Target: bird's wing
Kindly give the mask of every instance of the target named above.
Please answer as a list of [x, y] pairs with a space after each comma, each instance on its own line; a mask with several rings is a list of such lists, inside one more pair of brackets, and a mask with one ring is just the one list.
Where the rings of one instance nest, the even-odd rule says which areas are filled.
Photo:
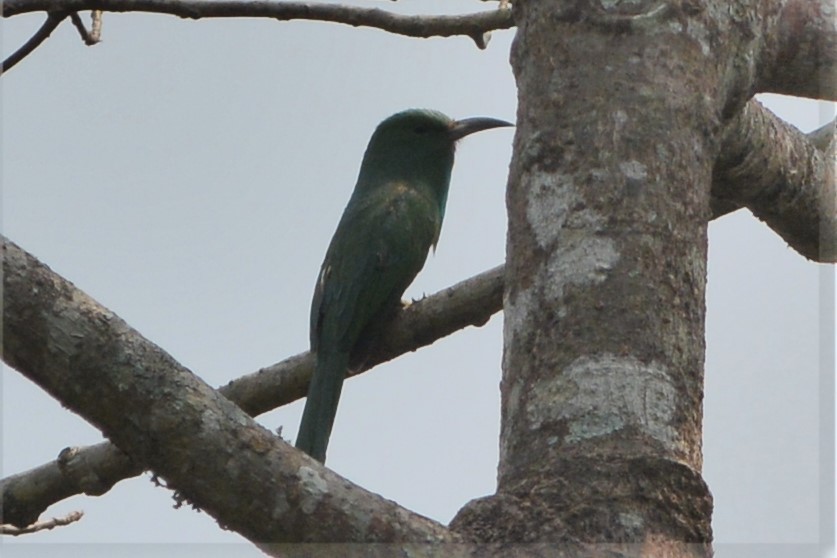
[[333, 349], [350, 352], [366, 328], [400, 301], [400, 297], [423, 266], [430, 246], [436, 242], [441, 225], [441, 217], [438, 206], [431, 196], [418, 189], [399, 183], [393, 183], [350, 201], [330, 245], [317, 282], [311, 313], [311, 332], [312, 350], [320, 344], [328, 343]]

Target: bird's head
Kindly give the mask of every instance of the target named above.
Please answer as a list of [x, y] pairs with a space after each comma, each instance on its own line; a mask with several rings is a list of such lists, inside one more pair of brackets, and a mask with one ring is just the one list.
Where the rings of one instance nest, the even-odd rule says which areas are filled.
[[453, 152], [457, 140], [476, 132], [496, 127], [513, 126], [508, 122], [496, 119], [483, 117], [454, 120], [440, 112], [428, 109], [410, 109], [395, 114], [381, 122], [376, 129], [369, 143], [367, 150], [385, 153], [393, 156], [404, 155], [400, 151], [422, 154], [437, 154], [441, 152]]
[[456, 142], [469, 134], [497, 127], [512, 126], [512, 124], [501, 120], [483, 117], [454, 120], [440, 112], [426, 109], [410, 109], [395, 114], [381, 122], [376, 129], [368, 145], [361, 168], [360, 184], [363, 178], [371, 184], [394, 180], [405, 181], [419, 181], [433, 187], [443, 204], [446, 197], [453, 161]]

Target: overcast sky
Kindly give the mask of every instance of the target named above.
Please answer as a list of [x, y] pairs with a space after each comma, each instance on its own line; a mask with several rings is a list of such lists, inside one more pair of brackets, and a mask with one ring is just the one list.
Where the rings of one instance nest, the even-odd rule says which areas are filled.
[[[325, 23], [246, 20], [194, 22], [163, 16], [105, 14], [103, 43], [85, 48], [72, 26], [65, 22], [42, 47], [2, 78], [2, 224], [4, 234], [108, 307], [206, 381], [216, 386], [307, 349], [309, 301], [321, 260], [354, 182], [363, 151], [375, 125], [388, 115], [408, 107], [433, 107], [454, 117], [485, 116], [514, 120], [517, 94], [507, 55], [514, 31], [496, 32], [486, 52], [465, 38], [421, 40]], [[808, 262], [744, 210], [710, 224], [705, 413], [704, 476], [715, 498], [714, 527], [717, 556], [818, 556], [823, 480], [819, 447], [835, 433], [823, 420], [834, 394], [821, 395], [819, 386], [832, 372], [822, 364], [834, 345], [821, 325], [835, 316], [822, 293], [834, 291], [834, 268]], [[347, 382], [329, 450], [329, 466], [356, 483], [446, 524], [467, 500], [494, 492], [498, 441], [502, 314], [483, 327], [468, 329]], [[154, 546], [157, 555], [223, 555], [230, 547], [197, 544], [244, 541], [237, 534], [221, 531], [209, 515], [172, 507], [171, 495], [144, 476], [121, 483], [103, 498], [73, 498], [49, 509], [47, 517], [84, 509], [85, 518], [71, 526], [3, 543], [8, 556], [47, 556], [57, 551], [47, 543], [189, 543]], [[513, 130], [487, 131], [467, 138], [458, 149], [445, 223], [437, 251], [406, 295], [417, 299], [503, 262], [505, 246], [504, 190]], [[102, 435], [13, 370], [3, 368], [2, 475], [10, 475], [54, 459], [64, 446], [98, 443]], [[762, 101], [805, 132], [824, 124], [831, 108], [809, 101], [767, 95]], [[43, 20], [41, 15], [3, 20], [3, 55], [22, 44]], [[303, 404], [299, 402], [258, 418], [261, 423], [293, 440]], [[422, 1], [426, 12], [483, 9], [483, 2]], [[110, 554], [111, 545], [61, 547], [62, 556]], [[241, 556], [260, 554], [246, 543], [236, 550]], [[147, 552], [149, 547], [131, 544], [120, 552]], [[382, 6], [407, 11], [409, 2]]]

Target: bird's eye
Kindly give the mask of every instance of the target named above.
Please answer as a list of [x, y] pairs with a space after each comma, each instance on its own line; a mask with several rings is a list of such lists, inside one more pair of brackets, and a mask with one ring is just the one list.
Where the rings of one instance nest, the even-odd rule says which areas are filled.
[[413, 131], [417, 134], [422, 135], [428, 132], [428, 127], [427, 127], [423, 125], [419, 125], [415, 127], [414, 127]]

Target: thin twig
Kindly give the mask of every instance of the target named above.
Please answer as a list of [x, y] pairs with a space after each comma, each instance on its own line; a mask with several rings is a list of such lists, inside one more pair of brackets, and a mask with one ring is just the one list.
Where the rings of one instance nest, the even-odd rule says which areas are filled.
[[93, 10], [91, 14], [92, 24], [90, 35], [92, 39], [96, 42], [101, 41], [101, 37], [103, 16], [103, 12], [100, 10]]
[[39, 531], [50, 530], [56, 527], [63, 526], [79, 521], [85, 514], [81, 511], [75, 511], [62, 518], [53, 518], [48, 520], [40, 521], [23, 528], [19, 528], [9, 524], [4, 524], [0, 525], [0, 534], [5, 535], [17, 536], [34, 533]]
[[[89, 32], [82, 21], [77, 11], [70, 14], [71, 21], [78, 31], [85, 45], [92, 46], [99, 42], [99, 37], [94, 36], [93, 32]], [[95, 18], [93, 21], [95, 26]]]
[[[204, 0], [185, 0], [174, 2], [167, 0], [58, 0], [59, 6], [68, 12], [95, 10], [114, 12], [144, 12], [168, 14], [190, 19], [251, 17], [270, 18], [283, 21], [298, 19], [335, 22], [353, 26], [372, 27], [398, 34], [414, 37], [450, 36], [463, 35], [470, 37], [479, 46], [485, 46], [484, 33], [496, 29], [506, 29], [514, 26], [512, 10], [488, 10], [469, 14], [432, 16], [416, 15], [402, 15], [375, 8], [361, 8], [350, 6], [312, 2], [249, 0], [219, 0], [208, 2]], [[7, 17], [49, 9], [55, 6], [56, 0], [5, 0], [3, 4], [3, 16]]]
[[40, 44], [44, 42], [58, 26], [67, 16], [67, 12], [49, 12], [46, 20], [33, 36], [16, 51], [4, 60], [0, 71], [2, 75], [37, 48]]

